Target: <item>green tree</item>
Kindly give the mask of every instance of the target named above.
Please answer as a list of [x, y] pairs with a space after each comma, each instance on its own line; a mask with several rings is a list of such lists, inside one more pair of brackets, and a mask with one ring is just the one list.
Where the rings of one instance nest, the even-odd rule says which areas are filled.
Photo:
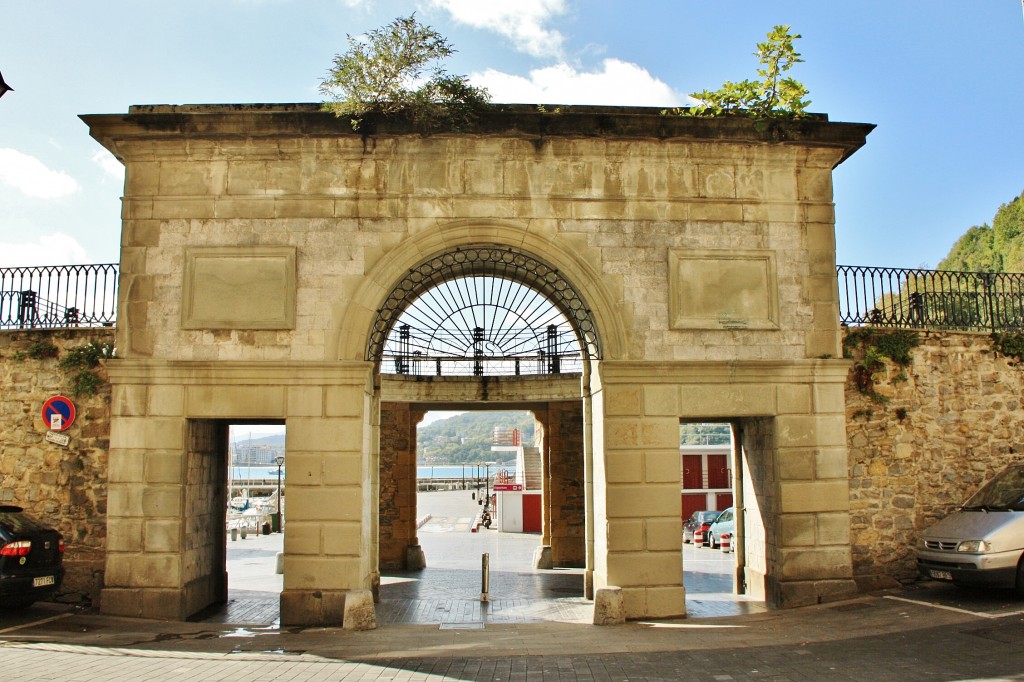
[[944, 270], [1008, 272], [1024, 272], [1024, 192], [998, 208], [991, 225], [974, 226], [958, 239], [944, 259], [939, 263], [938, 268]]
[[755, 54], [762, 66], [756, 70], [760, 80], [745, 80], [735, 83], [728, 81], [717, 90], [705, 90], [690, 94], [701, 103], [689, 109], [674, 110], [683, 115], [706, 116], [743, 115], [758, 119], [773, 118], [798, 118], [804, 116], [809, 100], [804, 99], [809, 92], [802, 83], [784, 75], [797, 63], [802, 62], [801, 55], [795, 50], [794, 41], [801, 38], [800, 34], [791, 34], [789, 25], [776, 25], [767, 35], [767, 40], [758, 44]]
[[446, 39], [430, 27], [419, 23], [414, 15], [399, 17], [386, 26], [372, 31], [363, 38], [348, 36], [349, 49], [345, 53], [335, 55], [332, 68], [321, 82], [320, 91], [328, 100], [323, 107], [339, 117], [348, 117], [354, 130], [373, 117], [399, 117], [410, 121], [422, 130], [461, 127], [472, 121], [489, 101], [489, 95], [485, 89], [470, 85], [466, 77], [449, 74], [440, 63], [455, 52]]
[[1024, 272], [1024, 192], [1007, 203], [1000, 206], [992, 222], [994, 248], [1002, 256], [1002, 272]]
[[732, 440], [732, 426], [727, 423], [685, 423], [680, 425], [680, 445], [715, 445], [730, 444]]
[[994, 234], [992, 229], [988, 224], [972, 227], [955, 243], [946, 257], [936, 266], [941, 270], [950, 270], [976, 272], [987, 271], [1002, 271], [1002, 259], [995, 249]]

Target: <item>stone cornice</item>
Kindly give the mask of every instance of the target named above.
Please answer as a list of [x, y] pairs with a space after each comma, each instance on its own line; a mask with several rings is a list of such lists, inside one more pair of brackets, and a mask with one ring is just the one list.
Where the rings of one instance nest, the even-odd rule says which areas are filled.
[[[839, 152], [837, 164], [863, 146], [873, 124], [829, 122], [827, 115], [817, 114], [796, 120], [774, 120], [757, 122], [745, 117], [688, 117], [662, 113], [661, 108], [631, 107], [573, 106], [560, 109], [558, 114], [529, 105], [491, 105], [463, 132], [434, 133], [438, 136], [482, 135], [526, 138], [541, 141], [547, 138], [577, 138], [685, 140], [725, 143], [754, 143], [836, 148]], [[354, 132], [347, 120], [321, 110], [319, 103], [293, 104], [241, 104], [135, 105], [125, 114], [93, 114], [80, 116], [94, 137], [117, 156], [122, 142], [132, 139], [303, 137], [339, 137], [372, 138], [421, 134], [405, 121], [392, 119], [367, 121], [359, 132]]]

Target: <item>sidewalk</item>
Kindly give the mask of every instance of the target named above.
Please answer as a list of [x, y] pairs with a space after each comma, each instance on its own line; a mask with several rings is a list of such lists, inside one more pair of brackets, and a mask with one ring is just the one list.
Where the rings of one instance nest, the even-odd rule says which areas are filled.
[[0, 632], [0, 650], [8, 680], [182, 679], [227, 680], [425, 679], [504, 680], [553, 679], [578, 680], [689, 679], [701, 680], [782, 679], [926, 680], [1024, 679], [1024, 619], [1020, 614], [991, 619], [875, 595], [839, 604], [716, 619], [637, 622], [612, 627], [559, 623], [489, 625], [485, 628], [445, 630], [436, 625], [393, 625], [368, 632], [350, 632], [335, 628], [241, 629], [204, 623], [185, 623], [116, 618], [75, 612], [54, 604], [35, 608], [40, 622]]

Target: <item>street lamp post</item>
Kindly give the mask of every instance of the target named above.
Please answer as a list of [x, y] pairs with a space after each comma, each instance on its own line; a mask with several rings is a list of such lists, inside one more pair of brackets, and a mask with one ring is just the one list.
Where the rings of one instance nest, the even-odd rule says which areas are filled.
[[[489, 515], [494, 513], [490, 508], [491, 498], [489, 484], [489, 466], [498, 464], [495, 462], [485, 462], [485, 491], [484, 512]], [[488, 523], [485, 527], [489, 528], [490, 524]]]
[[282, 529], [281, 520], [281, 508], [282, 504], [281, 485], [281, 477], [282, 469], [285, 459], [284, 455], [279, 455], [276, 457], [277, 467], [277, 501], [275, 514], [276, 522], [276, 531], [280, 533]]

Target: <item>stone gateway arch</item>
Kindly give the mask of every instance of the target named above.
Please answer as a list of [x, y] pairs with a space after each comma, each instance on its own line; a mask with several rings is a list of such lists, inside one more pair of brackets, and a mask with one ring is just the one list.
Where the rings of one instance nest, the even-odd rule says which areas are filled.
[[[555, 554], [586, 568], [588, 595], [605, 586], [621, 587], [627, 618], [685, 615], [680, 548], [680, 422], [717, 420], [732, 422], [736, 436], [734, 484], [742, 514], [742, 577], [748, 592], [784, 607], [849, 596], [853, 591], [843, 396], [847, 365], [840, 354], [831, 171], [864, 143], [871, 125], [832, 123], [822, 116], [766, 126], [741, 118], [708, 119], [666, 116], [650, 109], [577, 107], [550, 114], [527, 106], [494, 106], [468, 130], [427, 135], [387, 121], [361, 134], [315, 105], [272, 105], [135, 106], [125, 114], [83, 116], [93, 136], [125, 164], [117, 359], [108, 364], [113, 393], [109, 471], [108, 544], [101, 609], [110, 614], [183, 619], [224, 598], [225, 430], [231, 421], [260, 420], [287, 424], [287, 525], [281, 616], [284, 624], [339, 624], [348, 594], [377, 588], [382, 563], [415, 561], [415, 529], [405, 513], [382, 513], [388, 490], [408, 490], [409, 453], [395, 459], [384, 425], [408, 429], [431, 406], [529, 406], [543, 423], [578, 423], [571, 445], [548, 446], [551, 472], [572, 469], [581, 527], [560, 527], [554, 511], [544, 525]], [[537, 291], [566, 316], [581, 352], [571, 371], [540, 374], [425, 376], [382, 370], [383, 348], [410, 296], [426, 291], [409, 274], [471, 251], [482, 265], [445, 275], [496, 275]]]

